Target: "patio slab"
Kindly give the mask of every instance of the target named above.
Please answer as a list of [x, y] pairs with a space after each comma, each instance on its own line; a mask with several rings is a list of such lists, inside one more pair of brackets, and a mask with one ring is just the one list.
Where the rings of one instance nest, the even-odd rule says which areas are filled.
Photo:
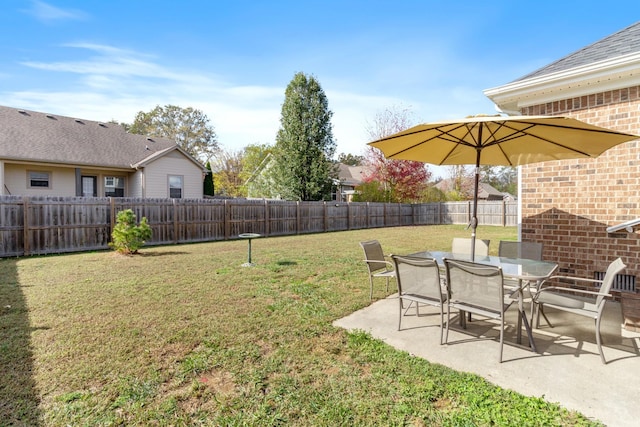
[[[516, 309], [509, 309], [505, 337], [503, 363], [499, 363], [499, 330], [491, 322], [474, 318], [465, 331], [460, 328], [456, 319], [452, 319], [448, 344], [440, 346], [439, 314], [436, 308], [420, 306], [420, 316], [416, 316], [413, 308], [403, 317], [402, 330], [398, 331], [398, 295], [392, 295], [346, 317], [335, 321], [333, 325], [349, 330], [362, 330], [398, 349], [406, 351], [413, 355], [457, 370], [476, 374], [499, 386], [528, 396], [541, 397], [600, 421], [609, 426], [636, 426], [640, 417], [640, 403], [638, 399], [640, 376], [640, 334], [626, 331], [621, 327], [622, 319], [619, 303], [607, 303], [601, 331], [604, 353], [608, 363], [602, 364], [596, 346], [593, 320], [549, 309], [545, 310], [555, 328], [549, 328], [541, 318], [541, 328], [533, 330], [538, 353], [516, 344]], [[528, 340], [523, 329], [523, 344]]]

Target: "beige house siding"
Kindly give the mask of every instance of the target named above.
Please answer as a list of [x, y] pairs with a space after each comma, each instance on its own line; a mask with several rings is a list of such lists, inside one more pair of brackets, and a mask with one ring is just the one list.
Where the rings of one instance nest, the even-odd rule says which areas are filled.
[[[34, 196], [38, 195], [62, 197], [75, 196], [75, 170], [71, 168], [65, 168], [42, 165], [34, 165], [5, 163], [4, 168], [4, 172], [5, 180], [2, 194], [7, 195], [21, 195]], [[35, 171], [48, 172], [50, 175], [50, 188], [44, 188], [40, 187], [34, 188], [30, 188], [28, 184], [28, 171]]]
[[144, 168], [144, 187], [145, 197], [150, 198], [169, 198], [169, 176], [174, 175], [183, 176], [183, 194], [182, 198], [203, 198], [203, 189], [202, 170], [192, 161], [176, 150], [148, 164]]
[[129, 197], [142, 198], [146, 197], [144, 193], [144, 170], [139, 170], [134, 173], [130, 175], [128, 184], [129, 192]]
[[[608, 234], [606, 228], [640, 216], [640, 141], [632, 141], [609, 150], [596, 159], [550, 162], [522, 166], [521, 198], [522, 202], [522, 239], [545, 242], [545, 258], [559, 262], [562, 272], [592, 277], [595, 271], [604, 271], [611, 259], [620, 256], [628, 265], [625, 274], [640, 276], [640, 270], [637, 259], [640, 248], [640, 234], [624, 231]], [[571, 116], [592, 124], [620, 131], [636, 134], [640, 134], [640, 86], [634, 86], [584, 96], [525, 107], [521, 110], [524, 115], [562, 115]]]
[[[6, 195], [48, 196], [63, 197], [71, 197], [76, 196], [76, 168], [42, 165], [35, 165], [11, 163], [4, 162], [4, 182], [1, 194]], [[96, 177], [97, 191], [97, 197], [105, 197], [105, 177], [110, 176], [121, 177], [125, 179], [125, 197], [130, 197], [131, 189], [131, 173], [123, 171], [107, 171], [96, 169], [80, 169], [81, 176], [91, 176]], [[28, 183], [30, 171], [34, 171], [49, 172], [51, 181], [50, 188], [30, 188]]]

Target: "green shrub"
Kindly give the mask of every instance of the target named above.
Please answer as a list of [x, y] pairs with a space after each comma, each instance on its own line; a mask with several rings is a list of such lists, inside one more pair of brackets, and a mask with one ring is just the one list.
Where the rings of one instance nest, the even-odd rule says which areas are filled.
[[128, 209], [118, 212], [116, 219], [116, 224], [112, 233], [112, 241], [108, 244], [117, 251], [126, 254], [135, 254], [144, 245], [146, 240], [150, 238], [152, 234], [152, 230], [148, 224], [146, 217], [142, 218], [139, 225], [136, 225], [136, 217], [132, 209]]

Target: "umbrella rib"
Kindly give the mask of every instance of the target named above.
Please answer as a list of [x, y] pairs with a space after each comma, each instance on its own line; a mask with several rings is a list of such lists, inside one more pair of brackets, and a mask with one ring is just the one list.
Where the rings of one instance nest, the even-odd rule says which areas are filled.
[[[396, 152], [386, 155], [386, 157], [393, 157], [410, 150], [416, 147], [438, 138], [443, 139], [456, 144], [466, 145], [470, 147], [476, 147], [476, 145], [471, 144], [468, 142], [454, 136], [449, 133], [453, 131], [466, 126], [463, 124], [448, 131], [443, 131], [439, 127], [432, 129], [441, 133], [427, 139], [421, 140], [410, 146]], [[394, 139], [422, 133], [422, 130], [412, 132], [399, 135], [394, 135], [390, 137], [384, 138], [378, 141], [389, 141]], [[454, 147], [444, 158], [446, 159], [455, 149], [455, 145]], [[467, 133], [465, 137], [472, 131], [467, 126]], [[439, 163], [440, 166], [443, 163]]]
[[[541, 126], [538, 124], [523, 122], [519, 122], [530, 124], [526, 129], [518, 129], [503, 122], [498, 129], [491, 133], [491, 137], [499, 128], [505, 127], [515, 132], [507, 137], [499, 139], [494, 138], [492, 142], [485, 145], [486, 147], [498, 144], [501, 150], [505, 155], [508, 158], [501, 146], [503, 143], [514, 140], [521, 137], [528, 136], [544, 141], [548, 143], [587, 157], [594, 157], [588, 153], [543, 137], [526, 132], [532, 128]], [[544, 125], [544, 126], [557, 128], [570, 129], [579, 129], [571, 126], [551, 125]], [[614, 132], [604, 131], [603, 133], [617, 134]]]

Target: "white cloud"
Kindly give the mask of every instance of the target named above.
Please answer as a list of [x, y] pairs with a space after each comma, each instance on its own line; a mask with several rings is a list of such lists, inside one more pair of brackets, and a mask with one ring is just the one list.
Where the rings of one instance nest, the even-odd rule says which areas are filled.
[[81, 11], [74, 9], [62, 9], [41, 1], [35, 0], [31, 2], [31, 7], [27, 10], [24, 11], [33, 16], [39, 21], [49, 23], [56, 21], [79, 20], [84, 20], [88, 19], [88, 15]]

